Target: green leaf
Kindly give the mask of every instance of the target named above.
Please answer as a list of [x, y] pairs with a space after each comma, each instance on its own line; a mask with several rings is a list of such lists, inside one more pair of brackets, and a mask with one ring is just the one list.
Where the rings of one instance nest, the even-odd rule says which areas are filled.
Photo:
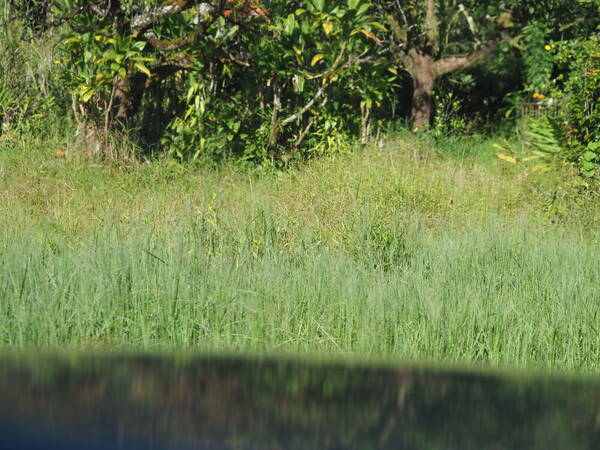
[[357, 16], [361, 16], [369, 10], [370, 6], [371, 5], [367, 3], [363, 3], [359, 8], [357, 12]]
[[370, 25], [382, 31], [387, 31], [387, 28], [383, 24], [379, 22], [374, 21], [372, 22], [368, 22], [367, 25]]
[[317, 11], [322, 12], [324, 11], [325, 7], [325, 0], [314, 0], [313, 3], [314, 6]]
[[117, 55], [114, 49], [110, 48], [102, 54], [102, 57], [107, 60], [115, 60], [117, 59]]
[[595, 153], [591, 151], [586, 151], [582, 156], [583, 160], [586, 161], [592, 161], [596, 159], [598, 155]]
[[299, 93], [301, 93], [304, 91], [305, 79], [304, 77], [297, 75], [294, 78], [294, 90]]
[[587, 148], [591, 151], [593, 151], [600, 150], [600, 142], [592, 142], [587, 145]]
[[137, 41], [133, 44], [133, 48], [134, 48], [140, 51], [143, 51], [146, 46], [146, 42], [144, 41]]
[[285, 21], [284, 25], [285, 29], [285, 33], [289, 35], [293, 34], [294, 31], [297, 26], [297, 23], [294, 15], [293, 14], [289, 14]]
[[93, 88], [89, 87], [81, 94], [81, 100], [83, 103], [87, 103], [95, 93], [95, 91]]
[[152, 75], [149, 69], [143, 64], [139, 62], [136, 62], [134, 65], [139, 71], [143, 73], [149, 77]]
[[515, 157], [498, 152], [497, 154], [496, 152], [496, 157], [500, 159], [510, 163], [515, 164], [518, 162], [516, 158]]
[[155, 58], [149, 57], [145, 57], [137, 56], [139, 57], [134, 57], [130, 59], [134, 61], [145, 62], [155, 62], [156, 60]]
[[582, 168], [585, 170], [590, 171], [598, 167], [598, 166], [596, 163], [588, 161], [584, 161], [582, 164]]
[[71, 37], [66, 39], [61, 42], [65, 45], [71, 44], [74, 43], [79, 43], [83, 41], [80, 38], [76, 37]]

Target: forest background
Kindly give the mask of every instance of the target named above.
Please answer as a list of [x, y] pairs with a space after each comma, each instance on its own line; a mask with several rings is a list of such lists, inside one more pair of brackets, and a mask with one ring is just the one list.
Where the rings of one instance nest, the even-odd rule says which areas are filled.
[[113, 136], [124, 136], [143, 153], [164, 153], [183, 160], [218, 160], [231, 157], [260, 164], [268, 162], [277, 166], [316, 155], [329, 155], [347, 151], [354, 142], [380, 138], [386, 131], [405, 121], [414, 131], [431, 129], [434, 135], [469, 135], [511, 129], [523, 103], [536, 102], [555, 113], [529, 125], [533, 147], [544, 153], [554, 153], [590, 172], [598, 163], [599, 102], [598, 3], [592, 0], [471, 2], [426, 0], [388, 1], [279, 1], [233, 0], [206, 2], [189, 0], [139, 1], [28, 0], [3, 2], [3, 41], [0, 119], [4, 133], [29, 127], [39, 134], [74, 121], [78, 137], [96, 142], [96, 152], [109, 153]]

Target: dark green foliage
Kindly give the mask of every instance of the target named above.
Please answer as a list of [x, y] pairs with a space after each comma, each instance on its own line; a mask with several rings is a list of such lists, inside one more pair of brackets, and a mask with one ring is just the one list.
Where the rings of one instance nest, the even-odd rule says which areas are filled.
[[554, 65], [554, 58], [551, 52], [551, 47], [549, 43], [549, 30], [543, 25], [538, 22], [532, 22], [523, 29], [524, 35], [523, 44], [525, 48], [523, 52], [523, 58], [525, 73], [525, 91], [531, 94], [539, 93], [546, 94], [551, 90], [552, 76]]
[[[527, 129], [525, 133], [525, 139], [530, 148], [542, 154], [545, 158], [575, 164], [586, 177], [595, 175], [600, 162], [600, 41], [597, 35], [586, 40], [580, 39], [567, 40], [552, 44], [545, 44], [543, 51], [548, 55], [536, 59], [532, 57], [530, 91], [537, 91], [533, 95], [545, 112], [545, 117], [526, 120]], [[555, 75], [551, 80], [549, 75], [551, 69]]]
[[0, 136], [12, 130], [24, 133], [32, 133], [43, 135], [60, 124], [54, 117], [59, 110], [64, 115], [69, 96], [60, 85], [59, 78], [54, 62], [54, 51], [52, 44], [30, 33], [36, 29], [30, 22], [36, 16], [29, 13], [25, 14], [26, 3], [19, 3], [19, 11], [23, 11], [25, 20], [16, 20], [9, 12], [8, 5], [0, 0]]
[[[51, 128], [48, 118], [58, 118], [61, 123], [77, 122], [80, 136], [95, 136], [95, 148], [101, 148], [122, 135], [142, 148], [169, 154], [181, 160], [216, 161], [232, 157], [253, 163], [286, 166], [309, 157], [347, 152], [354, 142], [378, 138], [381, 131], [410, 114], [413, 101], [413, 75], [397, 61], [398, 48], [427, 48], [427, 39], [436, 38], [434, 59], [472, 54], [489, 42], [502, 41], [482, 64], [435, 77], [433, 133], [438, 136], [481, 133], [498, 128], [507, 119], [516, 118], [520, 103], [538, 94], [562, 103], [561, 116], [554, 124], [566, 161], [596, 163], [594, 143], [598, 141], [597, 83], [598, 3], [584, 0], [573, 3], [567, 0], [482, 2], [434, 1], [437, 26], [434, 35], [426, 25], [425, 1], [410, 0], [396, 4], [363, 0], [319, 0], [271, 1], [235, 0], [203, 2], [192, 0], [172, 2], [178, 9], [164, 14], [165, 3], [158, 0], [85, 1], [81, 0], [30, 0], [23, 2], [0, 0], [3, 13], [0, 88], [0, 120], [3, 130], [37, 131]], [[409, 30], [395, 29], [390, 14], [403, 23], [413, 23]]]
[[[564, 75], [560, 77], [561, 85], [555, 95], [564, 103], [561, 118], [563, 122], [563, 132], [561, 136], [573, 159], [584, 158], [586, 169], [590, 168], [589, 161], [600, 162], [598, 158], [597, 145], [600, 141], [600, 36], [594, 36], [587, 40], [574, 40], [560, 43], [557, 52], [557, 63], [562, 67]], [[588, 152], [596, 153], [596, 157], [592, 157]]]
[[[65, 23], [62, 41], [65, 57], [63, 69], [66, 82], [77, 93], [83, 120], [94, 123], [108, 132], [111, 128], [124, 126], [139, 130], [138, 136], [146, 145], [157, 146], [181, 159], [218, 158], [234, 155], [250, 161], [286, 161], [295, 156], [336, 153], [349, 147], [351, 136], [368, 136], [381, 116], [377, 112], [389, 96], [395, 78], [377, 58], [378, 30], [384, 27], [371, 14], [370, 4], [363, 0], [340, 2], [267, 2], [267, 10], [253, 1], [211, 2], [206, 12], [203, 5], [195, 1], [183, 2], [179, 12], [165, 14], [152, 22], [152, 29], [138, 25], [148, 18], [163, 14], [161, 5], [142, 5], [138, 2], [120, 2], [120, 8], [106, 9], [103, 15], [87, 8]], [[60, 14], [66, 15], [81, 3], [60, 1]]]

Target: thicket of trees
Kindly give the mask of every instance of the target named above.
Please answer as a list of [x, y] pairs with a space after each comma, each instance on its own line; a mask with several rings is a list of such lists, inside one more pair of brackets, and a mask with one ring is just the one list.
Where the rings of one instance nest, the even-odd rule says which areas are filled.
[[[562, 105], [537, 134], [551, 133], [551, 145], [567, 158], [593, 170], [600, 161], [600, 73], [599, 2], [595, 0], [510, 0], [486, 2], [471, 0], [111, 0], [0, 0], [3, 5], [0, 93], [0, 120], [5, 131], [29, 118], [50, 115], [72, 116], [83, 133], [106, 136], [115, 131], [126, 132], [147, 146], [169, 152], [183, 159], [235, 155], [252, 161], [280, 161], [341, 151], [355, 139], [367, 140], [393, 122], [406, 118], [415, 132], [433, 128], [434, 133], [468, 133], [514, 115], [520, 103], [534, 100]], [[31, 49], [42, 42], [48, 53], [33, 55]]]

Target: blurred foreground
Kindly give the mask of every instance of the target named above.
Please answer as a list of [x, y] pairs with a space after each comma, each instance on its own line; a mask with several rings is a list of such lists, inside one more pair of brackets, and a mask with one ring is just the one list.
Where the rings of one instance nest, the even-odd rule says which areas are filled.
[[492, 375], [416, 368], [375, 367], [341, 363], [323, 365], [292, 360], [210, 357], [100, 356], [20, 357], [12, 355], [3, 357], [0, 366], [0, 449], [277, 449], [427, 449], [431, 448], [458, 449], [591, 449], [600, 446], [600, 383], [589, 379], [565, 379], [541, 376]]

